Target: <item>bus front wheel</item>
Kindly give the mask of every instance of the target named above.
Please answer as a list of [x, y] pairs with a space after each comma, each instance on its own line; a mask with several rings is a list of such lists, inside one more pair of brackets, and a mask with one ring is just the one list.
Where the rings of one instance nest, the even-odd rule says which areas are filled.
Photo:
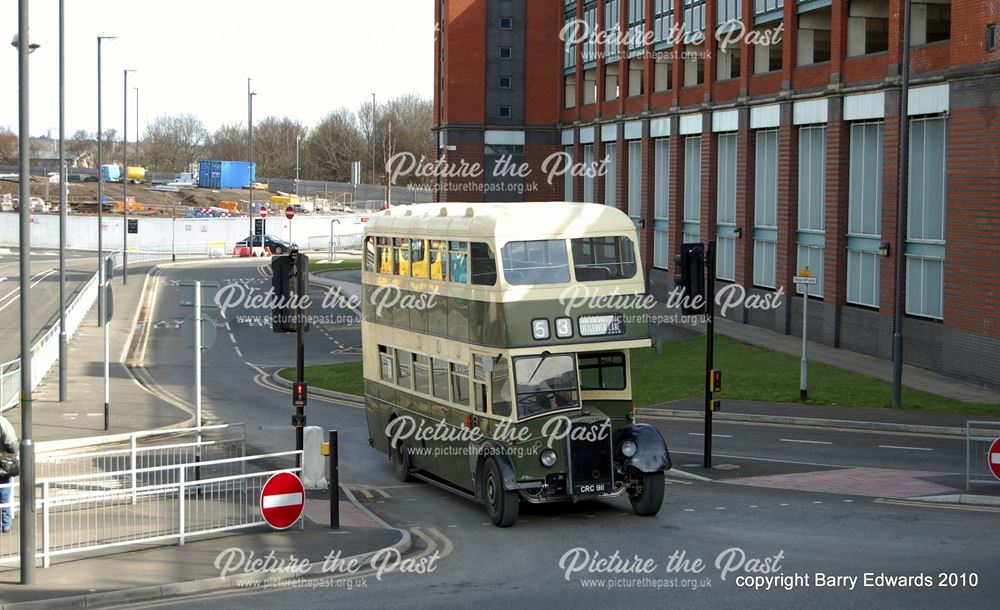
[[506, 490], [503, 485], [503, 480], [498, 466], [493, 458], [489, 458], [484, 466], [483, 491], [483, 496], [486, 502], [487, 513], [495, 526], [502, 527], [509, 527], [513, 525], [517, 518], [519, 510], [519, 496], [517, 492]]
[[665, 483], [663, 472], [653, 472], [651, 473], [641, 473], [641, 489], [629, 492], [631, 505], [636, 514], [642, 516], [652, 516], [658, 513], [663, 503]]
[[412, 463], [410, 454], [402, 440], [397, 440], [395, 448], [392, 447], [392, 442], [390, 438], [389, 442], [390, 446], [390, 456], [393, 468], [394, 474], [399, 481], [404, 482], [409, 482], [414, 480], [411, 474], [412, 467]]

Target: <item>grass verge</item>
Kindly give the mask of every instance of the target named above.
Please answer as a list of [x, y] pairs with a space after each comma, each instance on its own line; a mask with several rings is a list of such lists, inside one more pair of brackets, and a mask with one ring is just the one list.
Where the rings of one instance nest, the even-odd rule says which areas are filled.
[[[363, 367], [360, 361], [327, 365], [306, 366], [305, 371], [305, 382], [312, 387], [321, 388], [361, 396], [363, 392]], [[279, 370], [279, 375], [286, 380], [294, 381], [296, 373], [295, 367]]]
[[309, 263], [309, 269], [310, 273], [340, 270], [357, 270], [361, 269], [361, 259], [343, 259], [335, 262], [312, 260]]

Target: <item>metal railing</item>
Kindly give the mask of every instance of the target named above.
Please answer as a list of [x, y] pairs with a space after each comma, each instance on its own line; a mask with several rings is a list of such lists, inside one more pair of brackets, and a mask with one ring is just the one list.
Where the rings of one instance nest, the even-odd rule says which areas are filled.
[[1000, 480], [991, 471], [989, 450], [994, 441], [1000, 438], [1000, 423], [993, 421], [967, 421], [966, 430], [966, 490], [976, 485], [991, 486], [1000, 486]]

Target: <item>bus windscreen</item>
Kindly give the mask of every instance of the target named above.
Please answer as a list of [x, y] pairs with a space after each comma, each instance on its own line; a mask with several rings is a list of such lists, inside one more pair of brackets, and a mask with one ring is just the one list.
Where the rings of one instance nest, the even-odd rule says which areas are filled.
[[558, 355], [544, 354], [540, 356], [516, 358], [514, 362], [518, 412], [520, 419], [551, 411], [579, 406], [576, 363], [573, 355]]

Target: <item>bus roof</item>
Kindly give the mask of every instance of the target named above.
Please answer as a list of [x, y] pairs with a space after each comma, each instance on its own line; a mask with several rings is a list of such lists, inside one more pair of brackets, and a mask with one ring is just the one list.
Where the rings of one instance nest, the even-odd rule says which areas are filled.
[[436, 238], [452, 237], [507, 240], [514, 238], [518, 240], [556, 238], [571, 238], [599, 234], [634, 233], [635, 225], [628, 216], [616, 208], [598, 204], [567, 202], [503, 202], [499, 203], [438, 203], [394, 206], [389, 210], [372, 216], [366, 225], [365, 233]]

